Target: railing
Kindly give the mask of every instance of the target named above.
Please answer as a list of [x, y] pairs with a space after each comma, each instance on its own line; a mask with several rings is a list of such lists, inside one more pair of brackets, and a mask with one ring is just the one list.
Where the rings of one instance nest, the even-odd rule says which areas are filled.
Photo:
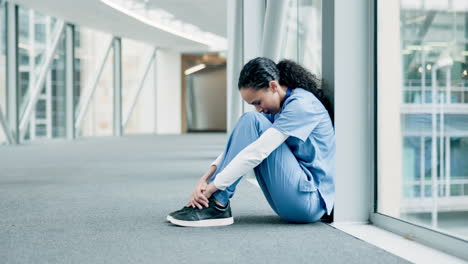
[[438, 212], [468, 211], [468, 180], [466, 177], [461, 179], [450, 179], [450, 183], [446, 184], [446, 179], [438, 180], [437, 182], [438, 188], [438, 195], [436, 199], [433, 199], [432, 194], [432, 189], [431, 180], [423, 180], [405, 181], [403, 187], [403, 196], [400, 205], [400, 213], [429, 213], [433, 211], [435, 205]]
[[[402, 102], [405, 104], [432, 104], [432, 84], [430, 80], [426, 81], [423, 86], [421, 80], [406, 80], [403, 87], [402, 94]], [[461, 80], [463, 81], [452, 82], [447, 88], [447, 83], [444, 81], [438, 81], [436, 90], [438, 93], [438, 103], [453, 104], [468, 104], [468, 80]]]
[[[461, 178], [451, 178], [448, 184], [446, 179], [441, 179], [437, 180], [438, 192], [438, 197], [443, 198], [455, 197], [464, 196], [468, 196], [468, 178], [465, 177], [460, 179]], [[429, 178], [425, 180], [404, 181], [403, 186], [403, 198], [425, 198], [432, 197], [432, 182]]]

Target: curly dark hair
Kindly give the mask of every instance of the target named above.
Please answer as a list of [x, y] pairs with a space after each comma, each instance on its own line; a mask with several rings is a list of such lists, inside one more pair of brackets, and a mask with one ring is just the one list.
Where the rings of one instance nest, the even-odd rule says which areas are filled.
[[278, 81], [280, 85], [283, 85], [292, 89], [298, 88], [302, 88], [314, 94], [324, 106], [328, 112], [333, 122], [333, 110], [329, 101], [325, 97], [322, 89], [321, 88], [321, 80], [299, 64], [291, 60], [283, 59], [277, 64], [270, 59], [263, 57], [257, 57], [257, 58], [250, 60], [241, 70], [238, 83], [239, 90], [243, 88], [252, 88], [256, 90], [265, 89], [269, 87], [269, 82], [273, 80]]

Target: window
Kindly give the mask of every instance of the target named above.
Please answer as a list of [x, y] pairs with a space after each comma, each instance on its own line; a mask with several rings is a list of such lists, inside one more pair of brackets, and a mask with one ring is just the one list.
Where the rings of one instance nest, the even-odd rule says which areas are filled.
[[377, 30], [378, 38], [377, 51], [378, 83], [377, 92], [377, 212], [468, 241], [468, 137], [468, 56], [468, 1], [458, 1], [400, 0], [399, 5], [390, 1], [378, 0]]
[[322, 63], [321, 59], [322, 27], [322, 22], [321, 18], [322, 10], [322, 0], [293, 0], [289, 2], [286, 20], [286, 30], [281, 48], [281, 58], [285, 58], [293, 60], [301, 64], [313, 73], [320, 76]]

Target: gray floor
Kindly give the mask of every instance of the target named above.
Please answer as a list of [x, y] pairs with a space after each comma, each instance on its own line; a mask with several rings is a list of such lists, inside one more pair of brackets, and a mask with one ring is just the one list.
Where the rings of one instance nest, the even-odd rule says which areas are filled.
[[344, 263], [405, 263], [401, 259], [322, 223], [303, 225], [287, 224], [277, 217], [269, 207], [259, 189], [247, 181], [242, 181], [232, 202], [235, 224], [227, 227], [209, 228], [187, 228], [177, 227], [165, 222], [166, 213], [182, 207], [197, 180], [223, 148], [226, 137], [221, 134], [196, 134], [181, 136], [141, 136], [117, 138], [103, 138], [81, 139], [74, 142], [57, 141], [12, 147], [0, 146], [0, 263]]

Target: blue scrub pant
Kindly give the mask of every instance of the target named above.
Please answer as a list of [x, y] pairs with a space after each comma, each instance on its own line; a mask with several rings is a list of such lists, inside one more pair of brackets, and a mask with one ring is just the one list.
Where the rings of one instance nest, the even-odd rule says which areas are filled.
[[[307, 176], [300, 166], [296, 158], [286, 143], [283, 143], [256, 167], [254, 169], [257, 180], [268, 202], [273, 210], [283, 219], [289, 222], [302, 223], [308, 223], [317, 221], [325, 214], [325, 205], [320, 196], [318, 190], [312, 191], [301, 191], [299, 187], [300, 181], [306, 179]], [[263, 115], [257, 112], [248, 112], [241, 116], [230, 136], [225, 150], [224, 157], [216, 171], [210, 179], [209, 184], [213, 181], [218, 173], [224, 169], [239, 152], [260, 137], [262, 133], [272, 126], [272, 123]], [[216, 200], [225, 205], [234, 194], [237, 184], [242, 179], [239, 179], [224, 190], [219, 190], [213, 194]]]

